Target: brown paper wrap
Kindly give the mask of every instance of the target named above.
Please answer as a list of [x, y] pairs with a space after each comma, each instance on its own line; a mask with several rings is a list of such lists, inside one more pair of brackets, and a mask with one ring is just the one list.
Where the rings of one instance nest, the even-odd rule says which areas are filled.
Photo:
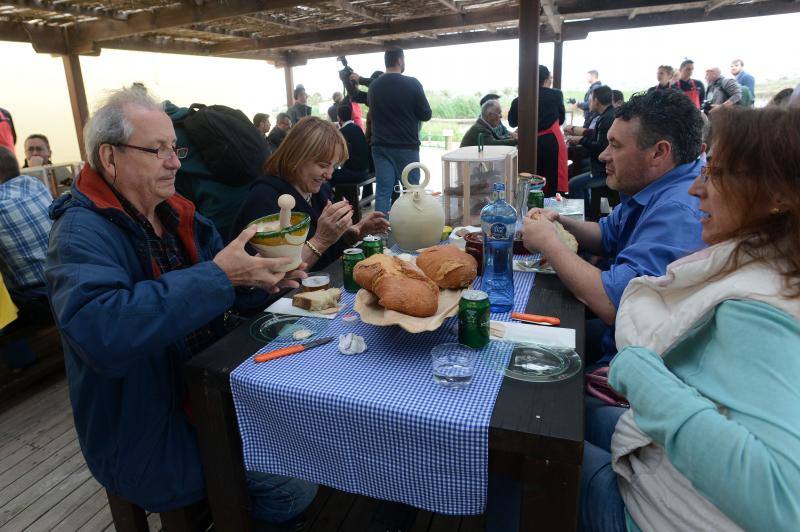
[[459, 301], [463, 290], [441, 290], [437, 312], [432, 316], [424, 318], [411, 316], [394, 311], [386, 309], [379, 305], [377, 296], [364, 289], [360, 289], [356, 295], [354, 310], [359, 313], [361, 319], [364, 323], [379, 326], [397, 325], [411, 333], [419, 333], [438, 329], [446, 319], [457, 314]]

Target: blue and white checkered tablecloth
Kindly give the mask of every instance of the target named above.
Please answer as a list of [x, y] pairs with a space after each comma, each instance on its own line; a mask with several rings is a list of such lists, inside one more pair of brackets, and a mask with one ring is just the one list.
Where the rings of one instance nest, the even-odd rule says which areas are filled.
[[[503, 376], [490, 363], [491, 358], [510, 357], [511, 346], [493, 342], [480, 352], [470, 387], [448, 390], [432, 380], [430, 350], [437, 344], [457, 341], [457, 317], [450, 318], [436, 331], [413, 335], [396, 326], [378, 327], [359, 322], [349, 325], [340, 318], [352, 309], [354, 294], [345, 293], [343, 300], [346, 309], [332, 322], [325, 335], [337, 336], [351, 331], [364, 337], [369, 350], [359, 355], [347, 356], [339, 353], [336, 341], [309, 351], [257, 365], [249, 358], [231, 373], [231, 384], [242, 440], [246, 469], [296, 477], [350, 492], [407, 504], [438, 513], [457, 515], [479, 514], [484, 511], [488, 479], [488, 425]], [[534, 273], [514, 272], [516, 311], [524, 311], [533, 283]], [[281, 346], [271, 342], [258, 352], [270, 350]], [[492, 315], [493, 319], [508, 319], [508, 315]]]

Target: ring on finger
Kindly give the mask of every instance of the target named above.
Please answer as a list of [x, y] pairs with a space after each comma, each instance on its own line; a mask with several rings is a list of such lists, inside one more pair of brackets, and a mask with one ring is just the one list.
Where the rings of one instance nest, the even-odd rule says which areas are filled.
[[337, 228], [341, 228], [343, 225], [343, 224], [342, 220], [338, 220], [340, 221], [337, 221], [335, 225], [336, 225]]

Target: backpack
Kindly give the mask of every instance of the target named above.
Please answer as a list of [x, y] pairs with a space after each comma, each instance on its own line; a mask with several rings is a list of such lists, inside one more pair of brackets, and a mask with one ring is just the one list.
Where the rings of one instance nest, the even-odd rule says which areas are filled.
[[214, 105], [192, 104], [181, 125], [204, 161], [212, 179], [233, 187], [245, 185], [264, 174], [262, 168], [270, 152], [266, 138], [241, 111], [222, 105]]
[[752, 107], [754, 104], [754, 95], [747, 86], [741, 84], [741, 99], [737, 103], [737, 105], [745, 107]]
[[[193, 109], [178, 106], [167, 100], [164, 104], [164, 110], [173, 122], [178, 146], [190, 148], [187, 157], [181, 160], [181, 168], [177, 171], [175, 184], [177, 192], [194, 203], [201, 214], [212, 220], [225, 241], [228, 242], [229, 232], [240, 206], [244, 203], [249, 187], [249, 181], [241, 178], [241, 174], [231, 171], [220, 174], [212, 174], [205, 161], [205, 156], [197, 145], [189, 138], [185, 126], [186, 119], [197, 112]], [[254, 131], [261, 133], [252, 125]]]

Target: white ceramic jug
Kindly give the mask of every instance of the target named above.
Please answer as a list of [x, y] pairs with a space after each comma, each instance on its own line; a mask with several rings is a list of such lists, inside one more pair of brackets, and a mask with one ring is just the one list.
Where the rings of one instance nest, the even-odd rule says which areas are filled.
[[[402, 172], [401, 181], [407, 189], [393, 205], [389, 215], [392, 234], [399, 247], [405, 251], [414, 251], [418, 249], [435, 245], [440, 242], [444, 226], [445, 216], [443, 208], [437, 199], [425, 193], [425, 188], [430, 180], [430, 173], [428, 168], [423, 164], [416, 162], [406, 166]], [[420, 168], [424, 175], [423, 181], [418, 185], [409, 184], [408, 175], [414, 168]]]

